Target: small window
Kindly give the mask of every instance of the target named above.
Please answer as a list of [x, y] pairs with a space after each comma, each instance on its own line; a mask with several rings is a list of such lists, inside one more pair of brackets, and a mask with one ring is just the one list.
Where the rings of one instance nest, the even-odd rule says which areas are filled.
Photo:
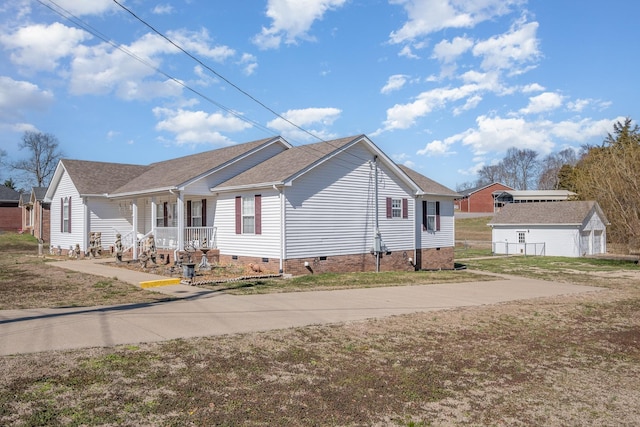
[[63, 226], [62, 228], [62, 232], [65, 233], [69, 233], [70, 231], [69, 223], [70, 221], [70, 199], [68, 198], [64, 198], [63, 206], [62, 211], [63, 216], [62, 221]]
[[402, 218], [402, 199], [392, 199], [392, 218]]
[[518, 231], [518, 243], [522, 244], [525, 243], [525, 232], [523, 231]]
[[436, 231], [436, 202], [427, 202], [427, 222], [426, 227], [428, 231]]
[[254, 196], [248, 197], [242, 197], [242, 234], [255, 234], [255, 211]]

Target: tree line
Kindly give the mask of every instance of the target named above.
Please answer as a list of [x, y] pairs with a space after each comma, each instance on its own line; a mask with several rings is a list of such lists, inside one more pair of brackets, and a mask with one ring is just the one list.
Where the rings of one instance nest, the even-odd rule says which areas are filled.
[[[456, 188], [460, 192], [472, 188], [499, 182], [518, 190], [540, 189], [564, 189], [577, 193], [578, 200], [594, 200], [598, 202], [611, 224], [608, 228], [608, 240], [635, 250], [640, 250], [640, 128], [628, 117], [622, 122], [615, 123], [612, 130], [600, 145], [584, 145], [577, 151], [569, 148], [546, 156], [540, 160], [535, 150], [510, 148], [499, 163], [482, 167], [475, 182], [464, 183]], [[63, 154], [59, 147], [59, 140], [52, 134], [29, 131], [24, 133], [19, 148], [28, 151], [27, 158], [15, 161], [8, 161], [6, 152], [0, 149], [1, 171], [10, 170], [17, 173], [18, 181], [25, 185], [42, 187], [48, 185]], [[5, 186], [18, 190], [16, 180], [3, 177]]]
[[613, 129], [599, 145], [584, 145], [579, 150], [565, 149], [559, 152], [550, 154], [540, 160], [535, 150], [510, 148], [503, 159], [498, 164], [481, 167], [476, 182], [466, 182], [456, 188], [459, 192], [497, 182], [507, 185], [517, 190], [567, 190], [577, 193], [577, 200], [594, 200], [598, 202], [610, 222], [608, 229], [608, 241], [626, 246], [630, 250], [640, 250], [640, 128], [629, 119], [614, 124]]

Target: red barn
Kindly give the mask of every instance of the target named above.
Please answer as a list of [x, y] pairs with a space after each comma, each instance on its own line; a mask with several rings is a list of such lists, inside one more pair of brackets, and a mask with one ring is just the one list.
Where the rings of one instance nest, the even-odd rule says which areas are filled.
[[455, 209], [460, 212], [487, 213], [494, 213], [494, 202], [493, 193], [502, 191], [515, 190], [507, 185], [495, 182], [494, 183], [458, 192], [463, 196], [454, 200]]

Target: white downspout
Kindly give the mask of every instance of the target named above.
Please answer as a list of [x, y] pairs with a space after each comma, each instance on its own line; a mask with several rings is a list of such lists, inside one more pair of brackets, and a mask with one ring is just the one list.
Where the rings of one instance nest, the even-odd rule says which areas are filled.
[[279, 192], [280, 210], [280, 251], [279, 272], [284, 275], [284, 260], [286, 255], [285, 242], [285, 234], [286, 236], [285, 227], [285, 216], [286, 212], [285, 207], [284, 186], [280, 189], [277, 188], [274, 184], [273, 188]]
[[138, 260], [138, 210], [137, 199], [133, 199], [131, 203], [132, 203], [132, 210], [133, 240], [134, 244], [132, 250], [132, 256], [134, 260]]
[[89, 239], [90, 227], [90, 214], [88, 206], [88, 198], [84, 196], [83, 201], [83, 205], [84, 225], [83, 242], [83, 246], [82, 251], [86, 253], [88, 252]]

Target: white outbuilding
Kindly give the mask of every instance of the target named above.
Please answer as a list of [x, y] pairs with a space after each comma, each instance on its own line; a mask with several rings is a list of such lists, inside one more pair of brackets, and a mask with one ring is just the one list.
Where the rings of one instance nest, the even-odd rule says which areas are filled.
[[578, 257], [606, 253], [606, 227], [609, 223], [598, 203], [594, 201], [565, 201], [561, 202], [537, 203], [511, 203], [504, 206], [492, 219], [488, 224], [492, 229], [492, 245], [494, 254], [516, 254]]

